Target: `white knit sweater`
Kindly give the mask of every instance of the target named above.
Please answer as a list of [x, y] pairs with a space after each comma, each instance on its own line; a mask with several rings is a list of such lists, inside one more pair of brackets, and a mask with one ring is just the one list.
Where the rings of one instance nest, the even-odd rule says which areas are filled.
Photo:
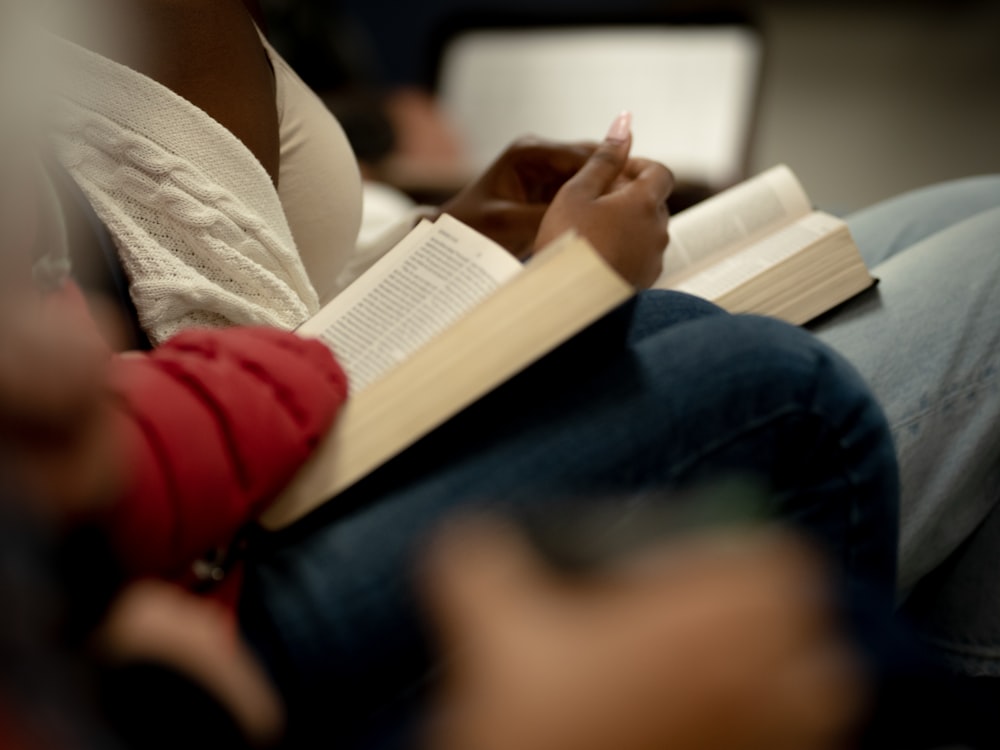
[[70, 43], [60, 42], [61, 50], [73, 64], [73, 75], [65, 80], [56, 142], [60, 159], [82, 189], [115, 239], [142, 326], [155, 344], [188, 327], [260, 324], [292, 329], [318, 309], [317, 297], [303, 266], [276, 191], [266, 171], [245, 145], [206, 113], [144, 75]]

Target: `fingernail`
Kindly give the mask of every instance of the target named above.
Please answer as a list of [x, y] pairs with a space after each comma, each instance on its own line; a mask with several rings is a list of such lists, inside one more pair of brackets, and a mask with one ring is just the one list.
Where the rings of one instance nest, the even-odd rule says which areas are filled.
[[617, 143], [623, 143], [628, 139], [631, 131], [632, 119], [632, 113], [629, 111], [623, 111], [613, 122], [606, 136], [606, 141]]

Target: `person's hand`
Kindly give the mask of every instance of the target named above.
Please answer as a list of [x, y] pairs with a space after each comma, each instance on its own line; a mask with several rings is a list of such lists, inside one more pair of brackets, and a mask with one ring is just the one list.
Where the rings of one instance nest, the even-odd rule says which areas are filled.
[[433, 549], [427, 572], [429, 600], [446, 648], [452, 653], [450, 680], [430, 726], [428, 746], [439, 750], [800, 750], [835, 747], [850, 730], [861, 709], [860, 672], [854, 656], [835, 627], [826, 600], [827, 582], [814, 556], [796, 539], [775, 531], [719, 532], [679, 541], [596, 578], [567, 580], [554, 574], [512, 530], [490, 524], [452, 530]]
[[561, 144], [526, 138], [511, 144], [479, 179], [440, 208], [444, 211], [493, 239], [517, 257], [524, 257], [531, 252], [542, 217], [560, 188], [585, 164], [596, 148], [595, 144]]
[[[217, 603], [194, 595], [165, 582], [147, 580], [130, 585], [113, 604], [95, 639], [99, 654], [110, 664], [122, 665], [133, 663], [159, 664], [179, 672], [211, 694], [237, 722], [251, 744], [270, 747], [283, 732], [285, 721], [284, 704], [255, 657], [239, 636], [232, 614]], [[164, 717], [170, 710], [164, 706]]]
[[534, 247], [540, 249], [568, 230], [574, 229], [586, 238], [624, 278], [639, 287], [650, 286], [662, 270], [662, 257], [668, 241], [667, 224], [669, 216], [666, 201], [674, 185], [673, 175], [665, 166], [653, 161], [628, 158], [631, 145], [630, 118], [626, 112], [616, 120], [604, 141], [592, 153], [580, 170], [561, 187], [541, 221]]

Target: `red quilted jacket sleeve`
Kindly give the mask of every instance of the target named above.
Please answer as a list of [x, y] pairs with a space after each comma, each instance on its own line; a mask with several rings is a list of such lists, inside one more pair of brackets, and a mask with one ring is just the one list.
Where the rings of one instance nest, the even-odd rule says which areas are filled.
[[237, 530], [267, 504], [285, 485], [331, 425], [347, 391], [345, 375], [324, 345], [273, 329], [237, 328], [224, 330], [200, 330], [184, 332], [147, 355], [113, 356], [110, 379], [127, 460], [127, 490], [111, 512], [110, 530], [128, 571], [133, 574], [178, 575], [207, 551], [227, 545]]

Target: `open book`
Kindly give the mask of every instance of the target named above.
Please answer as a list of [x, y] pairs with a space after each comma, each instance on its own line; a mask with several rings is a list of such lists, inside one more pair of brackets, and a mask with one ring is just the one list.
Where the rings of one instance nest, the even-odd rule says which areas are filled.
[[446, 214], [435, 222], [423, 222], [383, 258], [298, 330], [301, 335], [320, 338], [334, 350], [349, 379], [352, 392], [329, 436], [259, 521], [268, 529], [285, 526], [339, 493], [631, 297], [635, 289], [618, 275], [585, 240], [570, 233], [522, 264], [501, 247]]
[[771, 315], [795, 324], [805, 323], [874, 284], [844, 221], [829, 214], [813, 210], [806, 193], [790, 169], [780, 165], [677, 214], [670, 222], [670, 242], [664, 260], [664, 270], [655, 287], [683, 291], [711, 300], [729, 311]]
[[[628, 299], [635, 292], [584, 239], [570, 233], [522, 265], [502, 247], [445, 214], [433, 223], [424, 221], [370, 269], [298, 330], [298, 334], [321, 339], [334, 351], [348, 375], [352, 392], [331, 432], [275, 503], [260, 518], [267, 528], [284, 527], [342, 491]], [[673, 220], [661, 286], [682, 289], [716, 301], [732, 310], [771, 314], [798, 323], [814, 317], [873, 283], [842, 221], [810, 210], [808, 199], [789, 170], [781, 166], [681, 213]]]

